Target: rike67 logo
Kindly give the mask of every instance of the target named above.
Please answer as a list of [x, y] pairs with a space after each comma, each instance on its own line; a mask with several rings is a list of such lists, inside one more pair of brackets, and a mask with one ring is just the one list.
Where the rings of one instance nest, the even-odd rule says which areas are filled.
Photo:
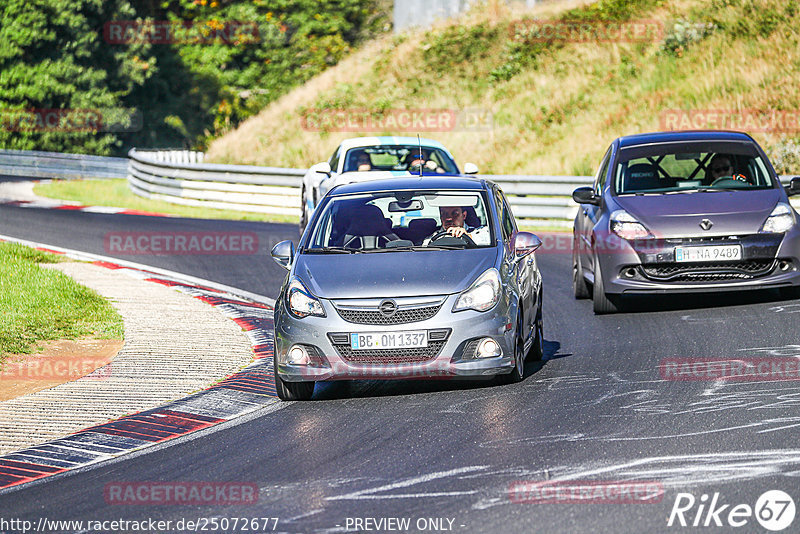
[[709, 498], [709, 494], [704, 494], [697, 500], [693, 494], [687, 493], [678, 493], [668, 519], [667, 526], [694, 527], [731, 527], [736, 528], [751, 525], [746, 531], [753, 532], [753, 518], [765, 529], [769, 531], [782, 531], [791, 525], [795, 517], [796, 510], [795, 503], [791, 496], [781, 490], [771, 490], [762, 494], [756, 501], [754, 506], [743, 503], [735, 505], [723, 504], [720, 500], [720, 495], [717, 491]]

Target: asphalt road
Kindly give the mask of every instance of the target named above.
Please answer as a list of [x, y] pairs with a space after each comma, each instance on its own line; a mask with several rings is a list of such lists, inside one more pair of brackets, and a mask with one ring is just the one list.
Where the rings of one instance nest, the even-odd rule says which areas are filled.
[[[702, 525], [716, 492], [721, 527], [710, 527], [713, 532], [768, 532], [751, 516], [741, 528], [730, 527], [728, 513], [738, 503], [754, 507], [759, 496], [769, 490], [782, 490], [800, 499], [800, 388], [797, 381], [724, 382], [663, 380], [657, 367], [666, 358], [800, 357], [799, 301], [786, 301], [773, 291], [691, 297], [646, 299], [636, 302], [633, 312], [595, 317], [589, 301], [575, 301], [571, 295], [568, 253], [539, 254], [544, 283], [545, 362], [527, 364], [525, 381], [506, 387], [487, 382], [424, 381], [335, 383], [319, 384], [312, 402], [294, 403], [260, 417], [248, 417], [155, 449], [0, 495], [0, 518], [98, 520], [195, 520], [199, 518], [278, 518], [277, 531], [300, 532], [390, 531], [355, 527], [355, 518], [410, 518], [413, 531], [444, 531], [418, 521], [439, 518], [454, 532], [648, 532], [691, 531], [703, 494], [708, 496], [698, 524]], [[104, 253], [103, 237], [110, 231], [254, 231], [268, 240], [296, 237], [294, 226], [103, 215], [0, 207], [0, 233], [91, 252]], [[258, 503], [246, 506], [109, 506], [103, 498], [107, 483], [129, 481], [209, 481], [252, 482], [260, 487]], [[180, 271], [274, 297], [283, 272], [264, 254], [245, 256], [122, 256], [127, 259]], [[654, 481], [665, 490], [654, 503], [516, 503], [508, 490], [517, 481], [541, 481], [549, 479], [603, 482]], [[666, 526], [679, 493], [692, 494], [698, 503], [684, 514], [690, 527]], [[800, 532], [799, 518], [784, 532]]]

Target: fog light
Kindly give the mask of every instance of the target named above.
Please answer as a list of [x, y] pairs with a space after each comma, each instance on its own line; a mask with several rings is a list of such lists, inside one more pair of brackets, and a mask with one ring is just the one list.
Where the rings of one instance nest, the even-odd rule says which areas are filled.
[[496, 357], [501, 355], [502, 353], [501, 349], [499, 345], [494, 339], [490, 338], [484, 338], [479, 344], [476, 353], [477, 358], [483, 358]]
[[781, 271], [785, 272], [790, 270], [792, 266], [791, 262], [789, 261], [784, 260], [779, 263], [779, 267]]
[[287, 363], [293, 365], [308, 365], [310, 362], [309, 356], [307, 351], [304, 347], [299, 345], [294, 345], [288, 352], [287, 359]]
[[636, 277], [636, 269], [632, 267], [630, 267], [623, 270], [623, 275], [627, 278], [631, 279]]

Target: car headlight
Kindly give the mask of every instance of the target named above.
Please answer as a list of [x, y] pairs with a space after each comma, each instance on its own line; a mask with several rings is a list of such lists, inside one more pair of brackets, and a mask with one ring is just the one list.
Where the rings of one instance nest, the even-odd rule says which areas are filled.
[[494, 268], [490, 268], [480, 275], [469, 288], [460, 294], [453, 308], [453, 312], [463, 311], [470, 309], [478, 311], [487, 311], [491, 309], [496, 305], [500, 298], [501, 292], [501, 285], [499, 272]]
[[610, 219], [610, 224], [612, 232], [624, 239], [629, 240], [653, 237], [647, 228], [633, 216], [624, 210], [617, 210], [612, 213]]
[[309, 316], [314, 316], [325, 317], [326, 315], [320, 301], [309, 292], [298, 278], [293, 277], [290, 282], [286, 293], [287, 307], [291, 314], [299, 318], [303, 318]]
[[767, 233], [783, 233], [789, 230], [794, 223], [794, 218], [791, 207], [784, 203], [778, 203], [772, 212], [767, 218], [762, 227], [760, 232]]

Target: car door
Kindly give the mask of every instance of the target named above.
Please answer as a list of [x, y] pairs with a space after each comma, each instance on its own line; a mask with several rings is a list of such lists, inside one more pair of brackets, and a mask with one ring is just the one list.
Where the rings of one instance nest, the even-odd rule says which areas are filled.
[[533, 331], [533, 324], [535, 320], [535, 313], [532, 272], [533, 268], [533, 260], [532, 255], [514, 264], [514, 252], [511, 241], [518, 230], [506, 198], [500, 189], [495, 188], [495, 198], [501, 234], [512, 279], [518, 295], [522, 318], [523, 340], [527, 343]]
[[[598, 206], [589, 204], [580, 205], [577, 219], [579, 222], [576, 226], [579, 250], [581, 260], [581, 264], [584, 269], [593, 271], [594, 267], [593, 263], [592, 234], [594, 228], [601, 215], [602, 206]], [[612, 151], [610, 147], [601, 161], [593, 186], [594, 191], [596, 196], [601, 196], [605, 185], [611, 158]]]

